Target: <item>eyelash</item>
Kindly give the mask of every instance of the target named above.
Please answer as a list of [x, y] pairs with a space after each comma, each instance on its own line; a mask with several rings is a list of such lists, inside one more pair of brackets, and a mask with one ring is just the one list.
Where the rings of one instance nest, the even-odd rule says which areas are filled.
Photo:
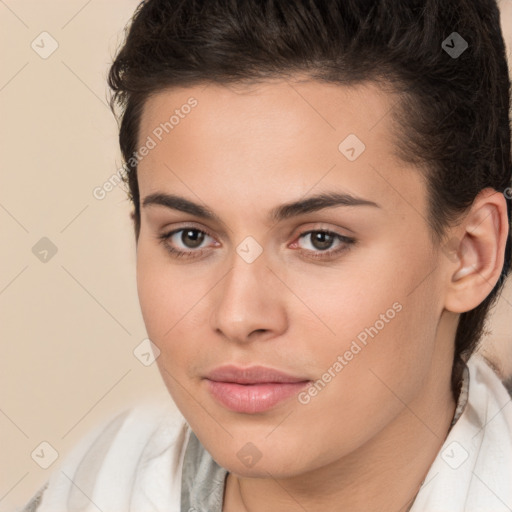
[[[327, 259], [346, 251], [350, 249], [352, 245], [356, 243], [355, 239], [341, 235], [335, 232], [323, 229], [318, 229], [314, 230], [309, 230], [300, 234], [298, 239], [314, 233], [323, 233], [332, 236], [344, 244], [339, 249], [331, 249], [323, 251], [316, 251], [302, 250], [302, 252], [308, 253], [306, 257], [320, 260]], [[192, 227], [184, 227], [157, 236], [158, 240], [173, 257], [180, 258], [198, 258], [207, 250], [203, 249], [184, 251], [179, 250], [169, 245], [168, 240], [174, 235], [183, 231], [193, 231], [204, 234], [213, 238], [207, 231]]]

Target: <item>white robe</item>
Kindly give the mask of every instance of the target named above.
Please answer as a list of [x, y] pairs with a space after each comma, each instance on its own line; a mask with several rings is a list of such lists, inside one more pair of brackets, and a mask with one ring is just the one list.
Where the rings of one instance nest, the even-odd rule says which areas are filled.
[[[83, 439], [52, 474], [39, 504], [38, 500], [23, 510], [44, 512], [190, 512], [181, 508], [181, 483], [185, 451], [189, 439], [194, 436], [185, 420], [170, 399], [164, 404], [141, 405], [122, 412], [112, 420], [99, 426]], [[512, 408], [511, 397], [496, 374], [480, 355], [474, 354], [467, 363], [469, 370], [469, 392], [462, 413], [450, 431], [427, 475], [410, 512], [512, 512]], [[195, 481], [192, 501], [197, 505], [204, 498], [195, 494], [209, 494], [207, 471], [197, 472], [197, 477], [204, 476], [205, 482]], [[205, 462], [217, 465], [201, 446], [203, 470]], [[217, 478], [217, 491], [222, 488], [221, 479]], [[217, 510], [197, 510], [193, 512], [221, 512]]]

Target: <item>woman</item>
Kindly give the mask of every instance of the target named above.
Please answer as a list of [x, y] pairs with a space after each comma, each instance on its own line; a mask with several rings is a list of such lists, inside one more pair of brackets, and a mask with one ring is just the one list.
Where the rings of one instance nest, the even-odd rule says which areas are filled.
[[504, 511], [512, 509], [512, 409], [507, 391], [489, 364], [475, 352], [490, 305], [496, 300], [511, 265], [511, 180], [508, 72], [497, 4], [492, 0], [354, 1], [191, 0], [181, 1], [148, 0], [140, 5], [109, 74], [114, 112], [120, 106], [120, 135], [137, 244], [137, 284], [142, 313], [159, 369], [174, 403], [126, 411], [85, 438], [25, 510], [184, 511], [232, 512], [249, 511]]

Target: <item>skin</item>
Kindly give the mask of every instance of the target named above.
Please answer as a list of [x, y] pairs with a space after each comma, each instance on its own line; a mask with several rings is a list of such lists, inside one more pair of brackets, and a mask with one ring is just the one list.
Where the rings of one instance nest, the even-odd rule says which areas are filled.
[[[199, 104], [139, 162], [140, 200], [155, 192], [176, 194], [207, 207], [219, 217], [219, 223], [158, 205], [143, 206], [137, 250], [137, 281], [140, 304], [148, 335], [161, 351], [157, 362], [167, 389], [203, 445], [228, 472], [223, 511], [321, 511], [348, 510], [407, 510], [446, 437], [456, 406], [450, 387], [454, 339], [459, 313], [474, 308], [489, 294], [501, 271], [507, 230], [505, 198], [489, 188], [481, 192], [470, 211], [447, 234], [457, 241], [451, 254], [434, 244], [428, 227], [426, 186], [419, 172], [396, 158], [390, 111], [396, 99], [370, 83], [350, 88], [310, 81], [292, 82], [277, 80], [250, 86], [229, 87], [212, 84], [162, 91], [146, 101], [140, 125], [139, 144], [192, 96]], [[236, 413], [223, 407], [209, 393], [203, 377], [215, 367], [225, 364], [268, 366], [313, 381], [320, 379], [363, 329], [372, 326], [397, 302], [402, 308], [326, 386], [305, 405], [294, 396], [261, 414]], [[273, 207], [329, 190], [347, 192], [380, 205], [329, 208], [273, 223], [266, 217]], [[322, 228], [357, 240], [338, 254], [319, 260], [310, 255], [327, 250], [304, 232]], [[207, 234], [199, 247], [181, 232], [166, 242], [176, 249], [193, 253], [191, 258], [174, 258], [157, 237], [179, 228], [204, 230]], [[355, 134], [367, 147], [352, 163], [337, 148], [348, 134]], [[249, 235], [263, 248], [260, 256], [248, 264], [235, 249]], [[236, 453], [250, 441], [262, 456], [252, 467], [245, 466]], [[335, 238], [328, 250], [345, 245]]]

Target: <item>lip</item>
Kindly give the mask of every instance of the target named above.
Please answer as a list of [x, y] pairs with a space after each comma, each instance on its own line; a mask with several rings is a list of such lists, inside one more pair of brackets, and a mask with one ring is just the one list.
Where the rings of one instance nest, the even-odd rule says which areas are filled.
[[311, 382], [309, 379], [294, 376], [271, 368], [260, 366], [254, 366], [246, 368], [242, 368], [231, 365], [227, 365], [215, 369], [205, 377], [206, 384], [211, 395], [222, 405], [232, 411], [243, 413], [254, 413], [263, 412], [270, 409], [279, 403], [296, 394]]
[[222, 382], [229, 382], [241, 384], [279, 383], [292, 383], [303, 382], [309, 380], [305, 378], [293, 376], [284, 372], [263, 366], [253, 366], [245, 368], [238, 367], [234, 365], [226, 365], [216, 368], [206, 376], [207, 380]]

